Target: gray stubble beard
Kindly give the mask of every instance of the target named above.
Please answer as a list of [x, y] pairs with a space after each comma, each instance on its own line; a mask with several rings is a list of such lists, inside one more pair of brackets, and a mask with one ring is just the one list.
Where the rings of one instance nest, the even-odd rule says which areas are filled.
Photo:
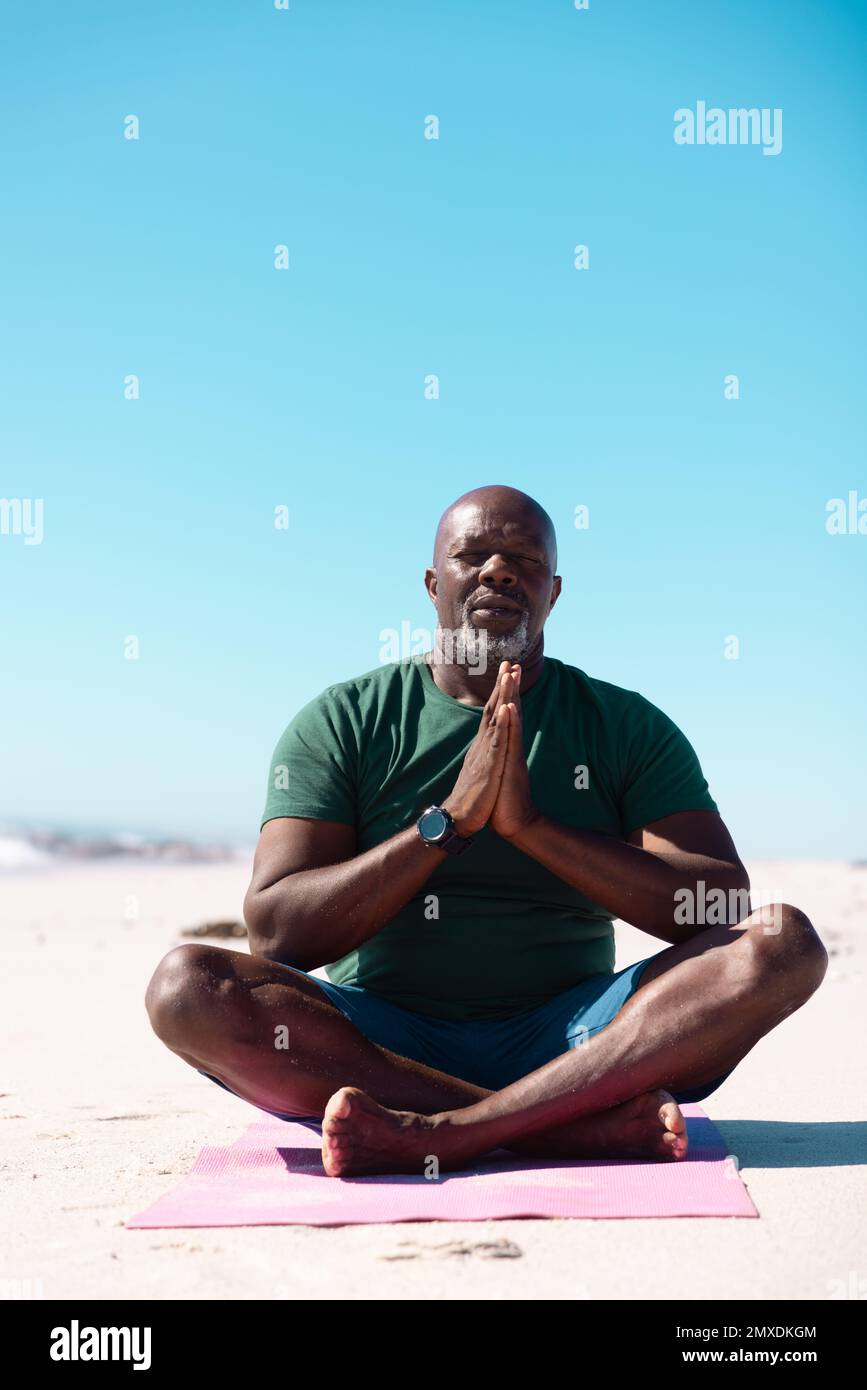
[[511, 633], [493, 634], [488, 629], [475, 627], [469, 620], [469, 607], [463, 610], [461, 627], [448, 633], [438, 626], [435, 644], [435, 660], [453, 661], [483, 675], [490, 663], [497, 666], [503, 661], [522, 662], [530, 648], [529, 627], [529, 614], [526, 609], [522, 612], [519, 624]]

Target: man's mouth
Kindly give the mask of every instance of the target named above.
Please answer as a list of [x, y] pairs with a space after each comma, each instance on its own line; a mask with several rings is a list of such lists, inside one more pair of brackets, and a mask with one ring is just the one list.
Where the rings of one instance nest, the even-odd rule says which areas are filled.
[[509, 599], [491, 596], [477, 601], [470, 610], [472, 616], [484, 622], [502, 622], [519, 619], [526, 611], [524, 607]]

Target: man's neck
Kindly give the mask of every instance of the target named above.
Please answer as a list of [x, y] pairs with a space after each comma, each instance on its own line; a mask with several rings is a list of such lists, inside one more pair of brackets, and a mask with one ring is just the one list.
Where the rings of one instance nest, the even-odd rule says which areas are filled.
[[[499, 662], [488, 663], [484, 672], [455, 663], [431, 661], [432, 652], [428, 652], [425, 657], [435, 683], [440, 691], [463, 704], [480, 706], [486, 703], [495, 685], [499, 670]], [[520, 692], [524, 695], [540, 679], [543, 668], [543, 640], [541, 636], [521, 665]]]

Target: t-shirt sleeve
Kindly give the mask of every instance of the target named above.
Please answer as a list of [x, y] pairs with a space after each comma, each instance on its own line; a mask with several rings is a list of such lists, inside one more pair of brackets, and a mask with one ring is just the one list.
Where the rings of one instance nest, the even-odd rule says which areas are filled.
[[669, 716], [642, 697], [636, 696], [622, 722], [618, 739], [622, 773], [621, 796], [621, 816], [624, 835], [669, 815], [691, 810], [719, 811], [717, 804], [711, 795], [697, 755], [690, 742]]
[[276, 817], [296, 817], [327, 820], [352, 825], [356, 823], [358, 759], [358, 741], [352, 719], [340, 699], [330, 691], [326, 691], [298, 712], [278, 740], [271, 761], [266, 799], [261, 825]]

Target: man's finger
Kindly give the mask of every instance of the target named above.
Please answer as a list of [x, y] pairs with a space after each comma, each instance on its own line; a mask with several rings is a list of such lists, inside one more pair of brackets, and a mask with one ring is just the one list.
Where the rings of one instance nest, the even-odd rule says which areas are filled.
[[513, 744], [514, 736], [514, 707], [511, 702], [503, 706], [505, 710], [505, 721], [506, 727], [505, 731], [507, 736], [506, 762], [507, 766], [514, 754]]
[[513, 678], [511, 673], [511, 669], [506, 669], [503, 673], [500, 679], [499, 700], [499, 708], [501, 708], [514, 700], [515, 695]]
[[512, 687], [513, 693], [511, 699], [515, 706], [519, 722], [522, 723], [522, 709], [520, 693], [522, 673], [522, 668], [518, 667], [513, 667], [512, 674]]
[[498, 762], [504, 761], [508, 753], [509, 729], [509, 719], [508, 706], [500, 705], [492, 722], [492, 745], [496, 753]]
[[496, 711], [502, 700], [502, 683], [505, 672], [509, 666], [509, 662], [503, 661], [500, 665], [497, 677], [492, 691], [485, 706], [485, 713], [489, 723], [494, 716]]
[[507, 692], [511, 685], [509, 663], [505, 662], [501, 664], [493, 697], [493, 703], [489, 717], [489, 722], [496, 718], [498, 711], [511, 697]]

